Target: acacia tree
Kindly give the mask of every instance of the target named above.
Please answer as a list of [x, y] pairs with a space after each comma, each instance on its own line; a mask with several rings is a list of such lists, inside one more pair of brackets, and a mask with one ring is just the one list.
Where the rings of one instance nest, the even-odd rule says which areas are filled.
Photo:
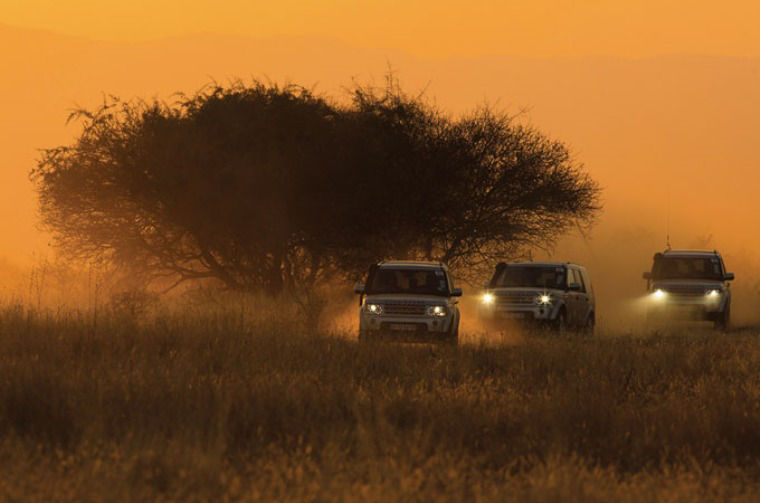
[[[407, 255], [446, 262], [462, 277], [472, 279], [481, 275], [499, 261], [515, 257], [525, 250], [548, 247], [572, 226], [588, 227], [601, 207], [599, 202], [600, 188], [580, 164], [573, 159], [567, 145], [549, 138], [534, 128], [521, 124], [508, 115], [485, 106], [454, 120], [419, 99], [411, 99], [391, 82], [383, 92], [360, 88], [355, 89], [353, 102], [359, 114], [383, 118], [382, 130], [404, 129], [407, 150], [402, 154], [394, 150], [390, 163], [378, 168], [378, 173], [391, 174], [392, 205], [386, 205], [384, 217], [393, 229], [406, 229], [401, 242], [408, 246]], [[381, 206], [389, 191], [386, 175], [375, 188], [379, 191], [369, 204], [372, 208]], [[362, 255], [352, 252], [351, 256], [370, 258], [379, 235], [371, 231], [365, 237], [373, 246]], [[380, 239], [394, 239], [391, 234]]]
[[548, 245], [573, 224], [589, 225], [598, 209], [599, 188], [561, 142], [551, 140], [533, 128], [518, 124], [509, 116], [483, 108], [461, 118], [451, 118], [421, 98], [407, 96], [391, 78], [384, 89], [354, 87], [349, 104], [338, 104], [298, 86], [279, 87], [258, 82], [211, 88], [172, 104], [157, 102], [122, 102], [113, 97], [95, 111], [79, 110], [73, 117], [82, 121], [82, 130], [74, 144], [46, 150], [32, 175], [38, 189], [43, 220], [62, 249], [76, 258], [103, 259], [126, 267], [145, 278], [175, 285], [184, 281], [214, 278], [230, 288], [271, 292], [306, 291], [329, 275], [359, 276], [370, 262], [389, 257], [423, 257], [448, 262], [460, 276], [509, 257], [526, 247]]

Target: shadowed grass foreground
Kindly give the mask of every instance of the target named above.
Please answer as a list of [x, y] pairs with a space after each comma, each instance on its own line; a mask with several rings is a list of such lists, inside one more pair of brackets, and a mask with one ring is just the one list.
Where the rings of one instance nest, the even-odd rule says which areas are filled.
[[679, 499], [709, 501], [717, 498], [753, 501], [760, 494], [760, 339], [753, 334], [633, 338], [557, 339], [542, 337], [512, 347], [361, 345], [338, 337], [314, 336], [276, 324], [249, 326], [229, 316], [167, 317], [139, 324], [128, 318], [102, 317], [96, 322], [78, 315], [36, 315], [20, 309], [4, 309], [0, 321], [0, 500], [212, 500], [331, 499], [356, 501], [463, 499], [538, 501]]

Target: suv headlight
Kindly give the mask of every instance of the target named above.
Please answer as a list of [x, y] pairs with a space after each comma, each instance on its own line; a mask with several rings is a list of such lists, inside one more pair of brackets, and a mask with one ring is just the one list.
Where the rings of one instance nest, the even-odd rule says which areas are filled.
[[366, 311], [371, 314], [379, 315], [382, 314], [383, 310], [382, 305], [379, 304], [369, 303], [364, 307], [366, 307]]
[[427, 307], [427, 315], [432, 316], [441, 317], [446, 316], [447, 312], [446, 306], [437, 305]]
[[719, 299], [722, 292], [720, 290], [716, 289], [711, 289], [713, 290], [708, 290], [706, 293], [706, 298], [710, 301], [716, 301]]
[[536, 297], [536, 302], [537, 304], [546, 305], [551, 304], [554, 300], [552, 296], [548, 294], [542, 294]]

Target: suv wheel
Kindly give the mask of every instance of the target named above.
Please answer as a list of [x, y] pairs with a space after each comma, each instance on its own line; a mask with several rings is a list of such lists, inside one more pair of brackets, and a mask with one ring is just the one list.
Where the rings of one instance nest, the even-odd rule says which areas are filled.
[[563, 307], [559, 312], [555, 320], [554, 319], [551, 326], [553, 331], [560, 335], [565, 335], [567, 332], [567, 324], [566, 313]]
[[715, 329], [722, 330], [727, 330], [729, 326], [730, 322], [730, 305], [727, 305], [723, 312], [719, 313], [714, 322]]
[[583, 335], [590, 337], [594, 335], [595, 327], [595, 316], [592, 312], [588, 317], [586, 322], [583, 328]]
[[452, 320], [452, 325], [446, 337], [445, 342], [448, 344], [456, 346], [458, 343], [459, 323], [459, 319], [455, 320]]

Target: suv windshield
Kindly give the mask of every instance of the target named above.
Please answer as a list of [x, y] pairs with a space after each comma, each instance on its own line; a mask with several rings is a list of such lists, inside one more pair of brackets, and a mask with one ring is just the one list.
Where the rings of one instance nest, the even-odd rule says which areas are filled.
[[501, 272], [497, 272], [491, 282], [491, 287], [518, 287], [541, 288], [552, 288], [561, 289], [565, 287], [565, 268], [561, 266], [521, 266], [507, 265]]
[[379, 268], [370, 279], [367, 291], [368, 294], [390, 293], [413, 294], [424, 294], [444, 296], [450, 295], [447, 277], [445, 271], [441, 269], [405, 269]]
[[723, 280], [722, 268], [718, 257], [659, 257], [654, 262], [652, 273], [652, 277], [659, 280], [678, 279], [694, 279]]

